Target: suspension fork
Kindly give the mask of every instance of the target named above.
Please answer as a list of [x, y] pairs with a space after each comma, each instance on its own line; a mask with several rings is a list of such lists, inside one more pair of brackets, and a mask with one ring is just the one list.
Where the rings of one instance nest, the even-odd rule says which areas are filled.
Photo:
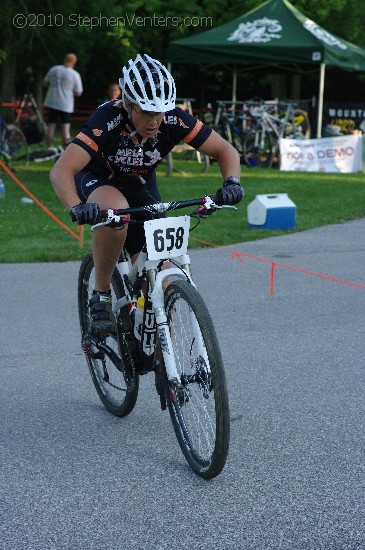
[[176, 365], [168, 321], [164, 305], [164, 297], [163, 282], [165, 278], [172, 276], [186, 279], [186, 276], [177, 268], [170, 268], [160, 271], [156, 275], [156, 271], [148, 269], [147, 264], [150, 262], [146, 262], [146, 266], [150, 277], [151, 299], [154, 309], [157, 328], [161, 349], [167, 374], [168, 380], [178, 385], [181, 385], [181, 380], [177, 370]]
[[[191, 278], [190, 265], [189, 259], [186, 263], [181, 263], [181, 269], [175, 268], [170, 268], [157, 272], [148, 265], [154, 263], [146, 261], [146, 266], [150, 277], [151, 299], [154, 308], [157, 328], [166, 371], [169, 381], [180, 384], [181, 380], [177, 370], [176, 365], [169, 325], [165, 309], [164, 298], [164, 289], [163, 285], [164, 279], [173, 276], [184, 280], [188, 279], [193, 286], [196, 287]], [[203, 358], [207, 367], [209, 364], [207, 353], [203, 341], [200, 329], [194, 313], [191, 311], [191, 320], [193, 327], [199, 356]]]

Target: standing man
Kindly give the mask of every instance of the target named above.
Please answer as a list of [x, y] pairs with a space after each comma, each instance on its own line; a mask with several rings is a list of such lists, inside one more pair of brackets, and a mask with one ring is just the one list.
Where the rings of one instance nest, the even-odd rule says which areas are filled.
[[64, 65], [58, 65], [54, 66], [49, 70], [44, 79], [43, 85], [47, 90], [44, 105], [47, 109], [48, 132], [46, 137], [48, 147], [52, 147], [54, 139], [56, 126], [58, 119], [61, 123], [62, 141], [63, 146], [65, 147], [71, 142], [70, 129], [71, 116], [74, 111], [74, 96], [80, 97], [83, 91], [82, 82], [80, 75], [74, 68], [77, 62], [76, 54], [70, 53], [65, 56]]

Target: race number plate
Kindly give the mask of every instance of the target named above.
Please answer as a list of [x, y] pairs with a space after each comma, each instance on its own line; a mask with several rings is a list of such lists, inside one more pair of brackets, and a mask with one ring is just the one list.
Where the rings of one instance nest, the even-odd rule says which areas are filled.
[[148, 259], [153, 260], [164, 259], [181, 255], [186, 254], [187, 250], [190, 224], [190, 216], [180, 216], [178, 217], [162, 218], [146, 221], [144, 225], [147, 247]]

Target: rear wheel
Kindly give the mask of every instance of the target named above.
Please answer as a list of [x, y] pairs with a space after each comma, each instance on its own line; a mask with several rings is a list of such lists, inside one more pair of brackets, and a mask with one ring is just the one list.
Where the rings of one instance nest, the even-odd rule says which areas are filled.
[[272, 163], [273, 152], [273, 145], [271, 135], [262, 124], [254, 126], [248, 131], [244, 140], [243, 149], [243, 157], [247, 166], [252, 167], [270, 167]]
[[3, 153], [7, 159], [13, 162], [18, 162], [26, 165], [29, 160], [29, 155], [28, 144], [24, 134], [18, 127], [12, 124], [8, 124], [4, 130], [2, 136], [2, 141]]
[[218, 341], [210, 315], [201, 297], [194, 287], [187, 281], [177, 280], [170, 283], [165, 292], [165, 308], [169, 323], [173, 349], [177, 370], [181, 380], [181, 385], [168, 381], [166, 375], [166, 399], [176, 435], [185, 458], [194, 471], [203, 478], [213, 478], [221, 472], [225, 464], [228, 452], [230, 431], [229, 408], [227, 389], [224, 368]]
[[[94, 265], [91, 252], [83, 260], [80, 267], [78, 285], [78, 294], [79, 314], [83, 346], [91, 376], [97, 392], [105, 407], [113, 414], [120, 417], [125, 416], [133, 410], [137, 399], [139, 386], [139, 378], [135, 369], [133, 327], [127, 306], [120, 309], [117, 315], [117, 336], [108, 335], [105, 339], [96, 339], [90, 332], [90, 319], [88, 303], [94, 288]], [[116, 267], [112, 279], [112, 288], [113, 302], [124, 295], [123, 281]]]

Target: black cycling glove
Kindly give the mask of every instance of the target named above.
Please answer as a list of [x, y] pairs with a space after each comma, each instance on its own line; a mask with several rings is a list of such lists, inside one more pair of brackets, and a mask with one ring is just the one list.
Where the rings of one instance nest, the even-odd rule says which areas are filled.
[[244, 195], [244, 190], [240, 183], [240, 179], [236, 177], [229, 177], [224, 180], [224, 184], [222, 188], [218, 189], [216, 193], [217, 205], [232, 205], [236, 204], [241, 201]]
[[70, 211], [70, 214], [72, 221], [76, 221], [80, 225], [87, 224], [94, 225], [98, 221], [99, 211], [99, 206], [95, 203], [89, 203], [85, 204], [79, 204], [72, 207]]

